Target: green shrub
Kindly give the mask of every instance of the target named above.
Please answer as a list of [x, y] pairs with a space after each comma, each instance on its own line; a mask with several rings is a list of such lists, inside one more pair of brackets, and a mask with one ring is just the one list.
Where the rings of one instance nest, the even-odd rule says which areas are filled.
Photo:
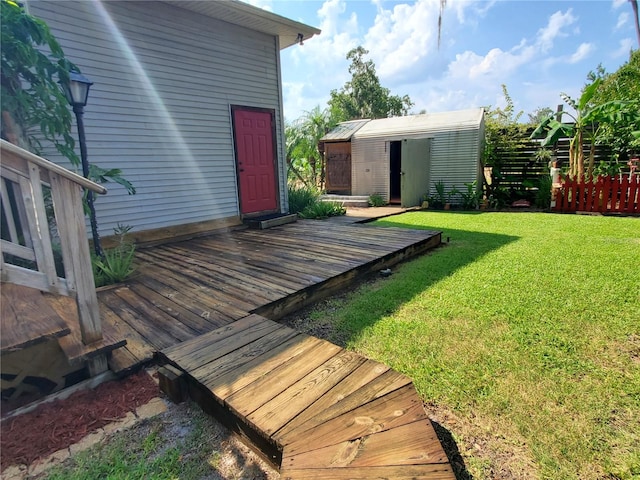
[[545, 175], [539, 178], [538, 185], [538, 189], [536, 193], [534, 202], [535, 206], [542, 209], [546, 209], [550, 208], [551, 196], [552, 183], [552, 179], [550, 175]]
[[295, 187], [289, 186], [288, 190], [289, 204], [289, 209], [290, 213], [301, 213], [309, 206], [314, 203], [318, 202], [319, 194], [316, 189], [308, 187]]
[[308, 219], [322, 219], [330, 217], [343, 215], [346, 213], [346, 209], [339, 202], [330, 202], [316, 201], [316, 202], [306, 207], [303, 211], [299, 213], [300, 217]]
[[477, 189], [477, 182], [475, 181], [471, 183], [465, 183], [467, 190], [466, 192], [462, 191], [460, 192], [462, 200], [462, 206], [464, 210], [474, 210], [479, 208], [480, 202], [482, 198], [482, 189]]
[[386, 201], [384, 199], [382, 195], [375, 193], [370, 196], [368, 200], [368, 204], [372, 207], [381, 207], [386, 205]]
[[136, 269], [133, 265], [135, 250], [135, 245], [126, 240], [126, 234], [131, 230], [132, 226], [118, 224], [113, 233], [119, 238], [118, 246], [112, 248], [103, 250], [103, 257], [92, 256], [92, 263], [95, 283], [96, 287], [104, 286], [122, 282], [132, 274]]
[[133, 244], [121, 245], [111, 249], [107, 249], [103, 251], [103, 258], [93, 256], [94, 275], [96, 287], [118, 283], [122, 282], [132, 274], [135, 270], [133, 263], [135, 251], [135, 247]]

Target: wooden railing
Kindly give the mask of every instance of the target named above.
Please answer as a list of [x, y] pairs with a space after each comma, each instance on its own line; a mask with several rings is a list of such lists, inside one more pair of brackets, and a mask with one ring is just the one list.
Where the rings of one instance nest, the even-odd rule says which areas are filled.
[[554, 210], [565, 212], [589, 212], [612, 213], [640, 214], [640, 174], [630, 174], [613, 176], [600, 176], [596, 180], [582, 181], [565, 179], [556, 193]]
[[[102, 194], [107, 193], [105, 188], [53, 163], [1, 139], [1, 192], [2, 238], [0, 242], [0, 260], [1, 280], [75, 298], [78, 310], [82, 340], [85, 345], [102, 339], [101, 323], [93, 275], [82, 202], [83, 188]], [[56, 271], [56, 255], [51, 237], [57, 230], [64, 273]], [[56, 229], [49, 224], [47, 209], [53, 209]]]

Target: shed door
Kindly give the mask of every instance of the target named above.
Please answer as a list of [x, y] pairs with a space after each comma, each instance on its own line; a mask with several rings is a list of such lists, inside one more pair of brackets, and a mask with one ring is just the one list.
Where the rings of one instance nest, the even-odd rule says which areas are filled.
[[430, 157], [430, 139], [404, 139], [402, 142], [401, 159], [401, 206], [408, 207], [420, 205], [422, 201], [422, 196], [428, 191], [429, 181]]
[[233, 108], [234, 131], [239, 190], [240, 210], [242, 214], [272, 211], [276, 210], [278, 205], [278, 196], [275, 155], [273, 137], [272, 112], [247, 109]]
[[325, 144], [326, 165], [326, 189], [328, 193], [338, 193], [351, 195], [351, 143], [347, 142], [341, 143], [329, 143]]

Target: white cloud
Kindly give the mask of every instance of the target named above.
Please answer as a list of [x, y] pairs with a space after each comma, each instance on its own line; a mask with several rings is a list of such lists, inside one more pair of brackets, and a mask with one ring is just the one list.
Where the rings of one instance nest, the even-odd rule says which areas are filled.
[[635, 43], [632, 38], [625, 38], [619, 41], [620, 47], [612, 53], [612, 57], [614, 58], [627, 57], [632, 49]]
[[301, 48], [293, 51], [293, 57], [296, 62], [302, 61], [313, 62], [322, 69], [329, 67], [336, 68], [338, 64], [335, 59], [339, 58], [344, 59], [348, 51], [357, 46], [358, 42], [353, 33], [357, 33], [359, 29], [357, 14], [353, 13], [345, 19], [346, 5], [345, 0], [326, 0], [318, 11], [320, 22], [321, 35], [308, 42]]
[[630, 14], [627, 12], [622, 12], [618, 17], [618, 19], [614, 30], [618, 30], [624, 26], [626, 25], [630, 18]]
[[364, 40], [364, 47], [371, 52], [371, 56], [376, 65], [377, 71], [381, 79], [389, 78], [404, 72], [410, 72], [413, 66], [437, 48], [437, 43], [435, 39], [437, 29], [438, 3], [424, 0], [419, 0], [414, 4], [396, 4], [392, 10], [385, 10], [379, 5], [377, 14], [373, 24], [366, 34]]
[[569, 63], [574, 64], [579, 62], [588, 57], [590, 53], [594, 50], [594, 45], [590, 43], [582, 43], [578, 48], [575, 53], [570, 56], [568, 60]]
[[553, 46], [555, 39], [559, 37], [566, 37], [569, 35], [563, 31], [563, 29], [575, 23], [577, 19], [572, 13], [572, 9], [568, 9], [565, 13], [558, 11], [551, 16], [546, 27], [542, 28], [538, 31], [538, 37], [536, 42], [544, 53], [548, 52]]
[[318, 105], [325, 107], [330, 90], [340, 88], [348, 79], [348, 65], [346, 57], [347, 52], [358, 45], [359, 41], [357, 35], [359, 28], [357, 15], [353, 13], [348, 15], [345, 0], [326, 0], [317, 13], [320, 23], [321, 35], [315, 36], [302, 46], [295, 46], [282, 52], [283, 57], [289, 58], [294, 64], [297, 70], [304, 73], [298, 75], [297, 81], [283, 84], [284, 109], [287, 120], [293, 120], [302, 114]]
[[623, 5], [627, 3], [627, 0], [613, 0], [612, 3], [612, 5], [613, 9], [617, 9], [621, 7]]

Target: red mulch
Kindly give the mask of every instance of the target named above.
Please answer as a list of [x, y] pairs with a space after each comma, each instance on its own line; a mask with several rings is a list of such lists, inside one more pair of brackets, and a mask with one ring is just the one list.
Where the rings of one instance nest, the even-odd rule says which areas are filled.
[[159, 395], [159, 388], [146, 372], [142, 371], [123, 380], [106, 382], [90, 390], [79, 391], [62, 400], [56, 400], [40, 405], [35, 410], [2, 421], [0, 425], [1, 432], [0, 443], [0, 469], [2, 470], [11, 465], [30, 464], [35, 460], [76, 443], [89, 433], [122, 417]]

